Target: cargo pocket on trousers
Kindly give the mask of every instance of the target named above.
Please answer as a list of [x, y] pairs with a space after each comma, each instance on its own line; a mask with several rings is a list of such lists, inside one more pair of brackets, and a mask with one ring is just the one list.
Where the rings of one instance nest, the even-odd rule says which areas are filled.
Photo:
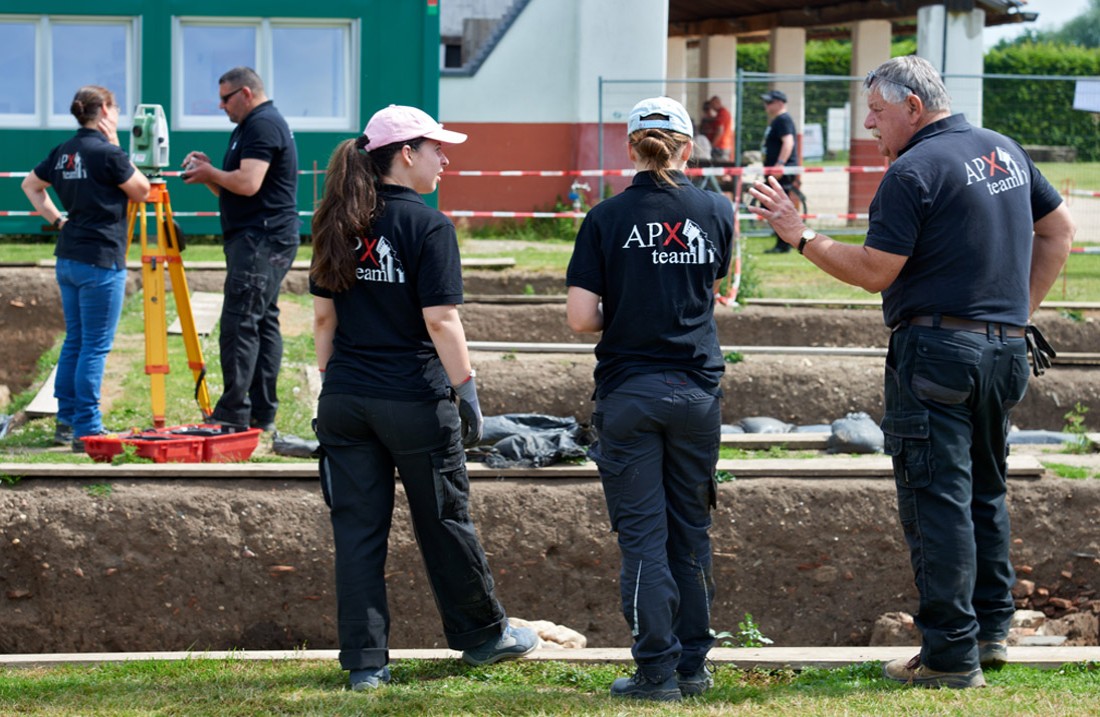
[[332, 501], [331, 474], [328, 463], [327, 456], [322, 446], [317, 448], [321, 492], [325, 503], [327, 507], [332, 508]]
[[913, 489], [927, 487], [932, 481], [931, 450], [929, 416], [927, 411], [888, 411], [884, 416], [881, 425], [884, 435], [884, 452], [892, 457], [895, 478], [899, 486]]
[[257, 314], [261, 311], [263, 304], [263, 297], [267, 282], [267, 277], [261, 274], [246, 272], [241, 272], [234, 275], [226, 282], [225, 310], [227, 313], [245, 316], [252, 316]]
[[434, 484], [439, 517], [444, 520], [465, 520], [469, 518], [468, 509], [469, 481], [466, 468], [464, 452], [460, 448], [431, 454]]

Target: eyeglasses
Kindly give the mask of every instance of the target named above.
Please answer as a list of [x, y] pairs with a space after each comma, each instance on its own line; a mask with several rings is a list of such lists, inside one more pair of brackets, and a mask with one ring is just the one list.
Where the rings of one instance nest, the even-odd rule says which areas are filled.
[[220, 95], [220, 99], [223, 104], [227, 103], [234, 95], [240, 92], [244, 89], [244, 85], [232, 91], [225, 95]]
[[864, 87], [870, 89], [876, 77], [881, 82], [887, 82], [903, 88], [910, 94], [920, 96], [911, 87], [901, 82], [876, 75], [875, 71], [873, 70], [867, 73], [864, 83]]

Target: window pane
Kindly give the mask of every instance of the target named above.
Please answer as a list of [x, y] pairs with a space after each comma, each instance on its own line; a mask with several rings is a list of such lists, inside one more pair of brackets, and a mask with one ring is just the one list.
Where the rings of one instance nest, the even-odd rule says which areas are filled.
[[274, 88], [277, 95], [273, 97], [281, 112], [287, 117], [315, 117], [326, 118], [347, 116], [347, 99], [345, 95], [347, 67], [347, 27], [277, 27], [272, 30]]
[[219, 109], [218, 80], [226, 71], [239, 66], [256, 67], [256, 28], [248, 26], [213, 27], [209, 26], [185, 25], [182, 29], [183, 85], [183, 115], [221, 116], [223, 112]]
[[127, 46], [127, 26], [103, 24], [51, 24], [53, 93], [51, 108], [52, 114], [68, 115], [73, 97], [80, 87], [87, 85], [99, 85], [113, 91], [122, 115], [129, 115], [132, 109], [126, 88]]
[[5, 68], [0, 74], [0, 114], [35, 114], [35, 27], [34, 23], [0, 22], [0, 67]]

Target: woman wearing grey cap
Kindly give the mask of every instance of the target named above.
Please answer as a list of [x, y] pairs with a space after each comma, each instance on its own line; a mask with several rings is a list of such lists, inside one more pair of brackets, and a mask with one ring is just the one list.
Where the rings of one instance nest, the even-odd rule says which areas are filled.
[[714, 683], [704, 660], [713, 643], [709, 618], [714, 596], [709, 529], [717, 492], [714, 478], [720, 438], [720, 380], [724, 370], [713, 313], [715, 289], [730, 267], [734, 217], [732, 205], [724, 196], [693, 187], [683, 172], [692, 151], [693, 124], [682, 104], [659, 96], [639, 102], [629, 116], [627, 149], [637, 173], [630, 188], [592, 208], [581, 226], [568, 270], [567, 319], [572, 330], [602, 334], [596, 348], [596, 403], [592, 420], [600, 436], [588, 454], [599, 467], [612, 527], [617, 533], [622, 558], [620, 583], [623, 612], [632, 633], [636, 674], [613, 681], [611, 696], [664, 701], [702, 694]]

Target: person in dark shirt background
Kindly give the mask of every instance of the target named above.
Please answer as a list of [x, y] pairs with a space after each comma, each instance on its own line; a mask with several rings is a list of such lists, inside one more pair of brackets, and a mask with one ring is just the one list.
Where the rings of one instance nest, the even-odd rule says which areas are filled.
[[293, 263], [300, 240], [297, 207], [298, 162], [295, 142], [287, 123], [266, 95], [261, 78], [250, 68], [240, 67], [227, 71], [219, 80], [220, 105], [235, 127], [220, 170], [213, 166], [206, 154], [192, 150], [183, 159], [185, 184], [205, 184], [219, 199], [227, 272], [220, 326], [220, 360], [224, 389], [212, 413], [212, 421], [237, 428], [258, 427], [274, 432], [278, 402], [276, 386], [283, 350], [277, 301], [282, 281]]

